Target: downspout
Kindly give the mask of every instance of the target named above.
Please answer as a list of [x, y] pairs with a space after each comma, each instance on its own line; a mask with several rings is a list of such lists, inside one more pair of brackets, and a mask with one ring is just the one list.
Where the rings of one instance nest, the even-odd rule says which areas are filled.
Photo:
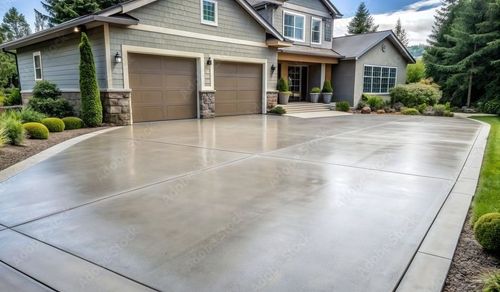
[[[18, 59], [17, 53], [12, 52], [7, 50], [6, 51], [5, 48], [1, 50], [3, 51], [3, 52], [14, 56], [16, 65], [16, 70], [18, 75], [19, 87], [20, 92], [21, 90], [21, 84], [19, 68]], [[13, 84], [13, 80], [11, 80], [12, 86]]]

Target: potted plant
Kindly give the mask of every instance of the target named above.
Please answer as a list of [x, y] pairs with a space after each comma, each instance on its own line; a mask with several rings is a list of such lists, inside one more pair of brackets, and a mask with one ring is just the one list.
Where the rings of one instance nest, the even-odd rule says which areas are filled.
[[332, 99], [333, 91], [333, 90], [331, 82], [332, 81], [326, 80], [324, 83], [322, 91], [322, 95], [323, 101], [325, 104], [330, 104]]
[[278, 82], [278, 84], [277, 88], [279, 92], [279, 104], [286, 105], [288, 104], [290, 95], [292, 94], [289, 90], [288, 82], [283, 78], [280, 78]]
[[318, 103], [320, 94], [321, 94], [321, 89], [318, 87], [313, 87], [310, 94], [310, 99], [312, 103]]

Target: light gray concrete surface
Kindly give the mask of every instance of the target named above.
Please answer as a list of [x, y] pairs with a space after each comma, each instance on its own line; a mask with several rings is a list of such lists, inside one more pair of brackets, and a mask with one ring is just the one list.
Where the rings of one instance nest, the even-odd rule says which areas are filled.
[[44, 286], [38, 282], [15, 270], [10, 267], [0, 263], [0, 291], [12, 291], [35, 292], [39, 292], [54, 291]]
[[[481, 126], [468, 120], [424, 117], [350, 116], [314, 119], [268, 116], [247, 116], [214, 119], [141, 124], [107, 133], [78, 144], [4, 182], [4, 199], [0, 203], [0, 222], [25, 235], [37, 239], [79, 258], [159, 290], [174, 291], [249, 291], [389, 291], [395, 288], [453, 186]], [[0, 260], [4, 261], [8, 254], [0, 254]], [[33, 256], [33, 266], [40, 260]], [[22, 251], [12, 250], [9, 254], [16, 254]], [[51, 279], [55, 284], [64, 280]]]
[[418, 251], [414, 260], [408, 271], [404, 280], [396, 291], [399, 292], [424, 292], [441, 291], [452, 260], [436, 256], [427, 254]]

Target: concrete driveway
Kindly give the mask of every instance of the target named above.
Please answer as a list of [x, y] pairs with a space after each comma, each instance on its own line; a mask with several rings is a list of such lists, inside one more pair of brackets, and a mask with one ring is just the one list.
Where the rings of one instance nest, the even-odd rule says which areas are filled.
[[67, 291], [138, 291], [151, 289], [174, 291], [389, 291], [395, 288], [452, 187], [478, 134], [479, 124], [464, 119], [420, 117], [357, 115], [332, 118], [306, 119], [271, 116], [250, 116], [140, 124], [115, 130], [84, 141], [24, 171], [0, 184], [0, 290], [42, 291], [51, 289]]

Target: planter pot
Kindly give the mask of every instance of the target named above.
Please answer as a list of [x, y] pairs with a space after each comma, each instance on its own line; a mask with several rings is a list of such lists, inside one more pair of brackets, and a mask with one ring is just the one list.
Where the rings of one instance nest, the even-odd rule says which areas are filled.
[[320, 93], [310, 93], [310, 101], [313, 103], [318, 103], [320, 95]]
[[322, 93], [323, 103], [328, 104], [330, 104], [332, 99], [333, 93]]
[[289, 101], [289, 98], [291, 94], [291, 92], [279, 92], [279, 104], [283, 105], [287, 105]]

